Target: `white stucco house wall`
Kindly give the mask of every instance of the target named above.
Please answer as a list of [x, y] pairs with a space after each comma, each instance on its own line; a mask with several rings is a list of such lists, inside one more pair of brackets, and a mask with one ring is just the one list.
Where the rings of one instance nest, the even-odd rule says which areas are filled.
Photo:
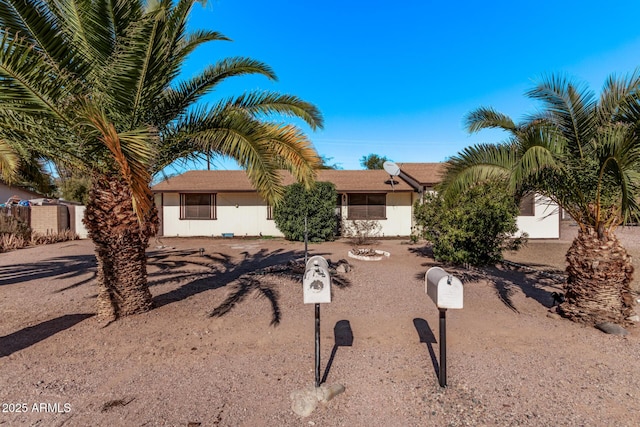
[[[224, 235], [243, 236], [282, 236], [272, 218], [272, 210], [254, 189], [244, 171], [189, 171], [156, 184], [152, 188], [160, 217], [160, 236], [200, 236], [219, 237]], [[391, 180], [389, 175], [383, 170], [320, 170], [316, 180], [323, 182], [333, 182], [337, 191], [336, 212], [346, 221], [354, 219], [369, 219], [378, 221], [381, 227], [380, 235], [385, 237], [410, 236], [413, 224], [413, 205], [427, 191], [432, 191], [444, 170], [444, 163], [400, 163], [400, 175]], [[560, 238], [560, 219], [557, 207], [545, 198], [537, 197], [524, 202], [518, 225], [522, 232], [527, 232], [530, 238]], [[287, 185], [295, 182], [290, 174], [283, 172], [283, 183]]]
[[[169, 178], [152, 187], [161, 222], [160, 234], [166, 236], [220, 236], [230, 234], [237, 236], [283, 236], [273, 221], [271, 208], [256, 192], [244, 171], [188, 171], [181, 175]], [[320, 170], [316, 179], [321, 182], [333, 182], [337, 191], [336, 211], [344, 220], [359, 219], [370, 219], [378, 221], [381, 226], [380, 234], [384, 236], [408, 236], [411, 232], [412, 205], [414, 200], [414, 189], [405, 182], [397, 179], [392, 184], [384, 170], [364, 171]], [[283, 172], [284, 185], [294, 183], [293, 177]]]

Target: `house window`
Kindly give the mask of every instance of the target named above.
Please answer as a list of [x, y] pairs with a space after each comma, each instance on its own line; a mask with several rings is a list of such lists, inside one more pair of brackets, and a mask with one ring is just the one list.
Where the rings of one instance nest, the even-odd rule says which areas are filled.
[[180, 194], [180, 219], [216, 219], [216, 194], [202, 193], [190, 193], [186, 194]]
[[273, 206], [268, 204], [267, 207], [267, 220], [273, 220]]
[[348, 219], [354, 220], [361, 219], [386, 219], [386, 194], [373, 193], [371, 194], [363, 194], [356, 193], [352, 194], [348, 194]]
[[520, 211], [519, 216], [535, 216], [535, 194], [531, 193], [526, 195], [522, 197], [520, 204]]

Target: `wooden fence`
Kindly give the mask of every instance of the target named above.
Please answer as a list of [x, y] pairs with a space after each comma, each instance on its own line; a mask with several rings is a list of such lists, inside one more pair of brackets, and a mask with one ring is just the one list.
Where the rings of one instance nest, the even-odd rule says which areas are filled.
[[[18, 231], [14, 229], [17, 225], [17, 223], [22, 223], [29, 227], [31, 222], [31, 207], [21, 206], [0, 207], [0, 232], [11, 233]], [[18, 220], [12, 222], [11, 218]]]

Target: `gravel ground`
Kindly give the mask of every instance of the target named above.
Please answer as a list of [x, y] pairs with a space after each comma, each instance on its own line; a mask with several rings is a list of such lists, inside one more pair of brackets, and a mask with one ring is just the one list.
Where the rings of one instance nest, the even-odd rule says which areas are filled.
[[[91, 316], [96, 290], [93, 281], [95, 266], [90, 241], [76, 241], [0, 254], [0, 302], [3, 314], [0, 326], [0, 426], [466, 426], [638, 426], [640, 420], [640, 334], [635, 326], [626, 337], [607, 335], [595, 329], [547, 316], [552, 299], [549, 293], [562, 287], [557, 278], [511, 268], [455, 271], [465, 286], [465, 308], [447, 312], [447, 388], [438, 386], [438, 311], [424, 293], [424, 273], [435, 264], [425, 247], [398, 240], [382, 240], [374, 247], [391, 252], [390, 258], [377, 262], [350, 260], [353, 270], [335, 276], [332, 302], [321, 307], [321, 372], [329, 385], [342, 384], [347, 390], [303, 418], [292, 411], [291, 393], [314, 383], [314, 307], [303, 303], [300, 275], [264, 269], [303, 256], [303, 245], [279, 240], [164, 239], [150, 248], [149, 281], [158, 307], [149, 313], [122, 319], [104, 328]], [[511, 260], [562, 275], [571, 229], [558, 241], [533, 241], [519, 253], [506, 255]], [[310, 253], [336, 261], [346, 257], [350, 244], [341, 241], [310, 245]], [[634, 231], [620, 234], [633, 254], [640, 246]]]

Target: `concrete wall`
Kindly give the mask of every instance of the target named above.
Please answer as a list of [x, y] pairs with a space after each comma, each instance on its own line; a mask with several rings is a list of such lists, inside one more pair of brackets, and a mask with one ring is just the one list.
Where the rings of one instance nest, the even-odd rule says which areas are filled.
[[70, 228], [69, 223], [69, 213], [66, 205], [51, 205], [47, 206], [31, 206], [31, 227], [32, 231], [43, 234], [60, 232]]
[[530, 239], [556, 239], [560, 238], [560, 210], [557, 205], [547, 198], [536, 194], [535, 211], [535, 216], [518, 216], [517, 220], [517, 224], [520, 231], [528, 233]]
[[73, 231], [82, 239], [88, 238], [88, 232], [83, 222], [82, 221], [84, 217], [85, 207], [86, 206], [70, 205], [67, 207], [69, 208], [70, 228]]

